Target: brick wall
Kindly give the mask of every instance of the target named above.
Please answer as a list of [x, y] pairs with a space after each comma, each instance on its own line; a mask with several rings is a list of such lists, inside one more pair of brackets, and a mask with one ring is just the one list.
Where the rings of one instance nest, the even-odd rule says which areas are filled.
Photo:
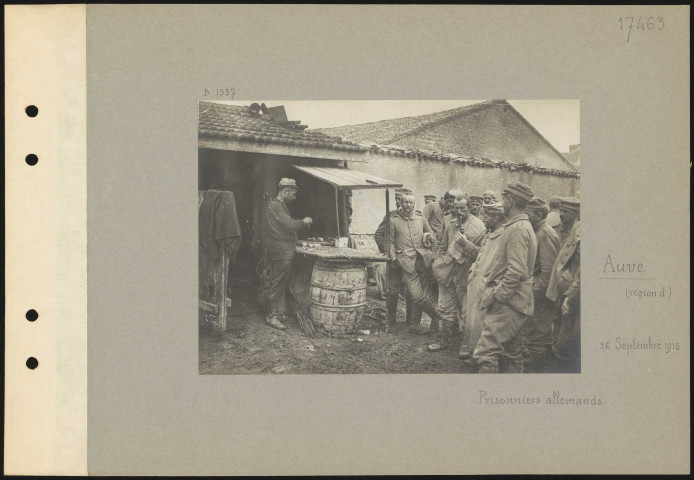
[[396, 140], [392, 143], [410, 149], [419, 149], [489, 158], [494, 160], [521, 163], [527, 163], [531, 165], [562, 170], [572, 170], [570, 166], [552, 149], [507, 105], [494, 105], [470, 113], [458, 119], [430, 128], [418, 133]]
[[[486, 190], [493, 190], [500, 194], [504, 186], [510, 182], [521, 181], [531, 186], [539, 196], [547, 200], [549, 196], [575, 196], [580, 189], [579, 179], [546, 175], [528, 172], [512, 172], [506, 169], [475, 167], [452, 162], [431, 161], [400, 157], [385, 157], [366, 163], [349, 162], [349, 168], [373, 174], [391, 180], [402, 182], [404, 186], [413, 190], [418, 210], [424, 208], [424, 194], [435, 194], [438, 198], [447, 190], [453, 187], [460, 188], [469, 195], [480, 195]], [[383, 190], [354, 190], [352, 201], [354, 210], [350, 232], [360, 234], [373, 233], [385, 214], [385, 195]], [[394, 208], [394, 192], [391, 188], [391, 208]]]

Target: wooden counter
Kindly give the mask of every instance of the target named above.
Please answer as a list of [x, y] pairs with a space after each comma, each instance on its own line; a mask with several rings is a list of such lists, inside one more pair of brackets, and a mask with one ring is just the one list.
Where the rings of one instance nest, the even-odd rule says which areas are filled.
[[318, 258], [323, 260], [339, 262], [339, 261], [360, 262], [386, 262], [387, 258], [381, 254], [376, 254], [365, 252], [350, 248], [339, 248], [332, 246], [323, 246], [319, 249], [313, 249], [311, 250], [297, 245], [296, 250], [297, 253], [305, 256]]

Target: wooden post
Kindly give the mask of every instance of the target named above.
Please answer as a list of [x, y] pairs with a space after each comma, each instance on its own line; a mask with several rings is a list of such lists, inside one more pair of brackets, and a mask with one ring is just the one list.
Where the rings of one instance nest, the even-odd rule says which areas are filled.
[[222, 241], [221, 264], [221, 273], [219, 285], [220, 295], [218, 320], [214, 328], [219, 332], [223, 332], [226, 330], [227, 316], [227, 309], [226, 294], [227, 288], [228, 266], [228, 261], [226, 249], [224, 244]]
[[338, 200], [339, 195], [339, 191], [336, 186], [335, 189], [335, 206], [336, 210], [337, 230], [337, 236], [339, 237], [341, 236], [340, 221], [340, 217], [339, 198]]
[[[390, 261], [390, 228], [389, 191], [387, 188], [385, 192], [386, 198], [385, 197], [386, 211], [386, 229], [384, 238], [386, 243], [385, 248], [386, 256], [387, 256], [385, 277], [386, 281], [386, 298], [388, 298], [389, 279]], [[385, 333], [389, 332], [388, 331], [388, 318], [386, 317]]]
[[346, 237], [348, 238], [348, 247], [354, 248], [353, 240], [352, 240], [350, 232], [350, 224], [349, 201], [348, 203], [349, 195], [344, 188], [338, 191], [339, 207], [338, 223], [339, 227], [339, 236]]

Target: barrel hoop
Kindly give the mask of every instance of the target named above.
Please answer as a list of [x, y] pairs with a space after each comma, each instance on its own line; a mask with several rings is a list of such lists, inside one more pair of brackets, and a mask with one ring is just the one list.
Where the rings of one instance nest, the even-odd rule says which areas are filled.
[[311, 286], [327, 290], [348, 291], [362, 290], [366, 290], [366, 287], [353, 286], [345, 285], [333, 285], [316, 283], [312, 281], [310, 283]]
[[321, 303], [313, 300], [312, 299], [311, 304], [313, 306], [325, 307], [338, 310], [343, 310], [361, 307], [366, 305], [366, 302], [362, 303], [345, 305], [333, 305]]

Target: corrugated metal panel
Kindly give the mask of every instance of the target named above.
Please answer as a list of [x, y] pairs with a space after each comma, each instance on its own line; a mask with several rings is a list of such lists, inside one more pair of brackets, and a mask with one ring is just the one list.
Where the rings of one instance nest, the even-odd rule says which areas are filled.
[[295, 164], [294, 168], [313, 177], [317, 178], [330, 184], [339, 189], [347, 188], [354, 189], [364, 189], [383, 188], [402, 187], [403, 184], [365, 173], [345, 168], [296, 166]]

